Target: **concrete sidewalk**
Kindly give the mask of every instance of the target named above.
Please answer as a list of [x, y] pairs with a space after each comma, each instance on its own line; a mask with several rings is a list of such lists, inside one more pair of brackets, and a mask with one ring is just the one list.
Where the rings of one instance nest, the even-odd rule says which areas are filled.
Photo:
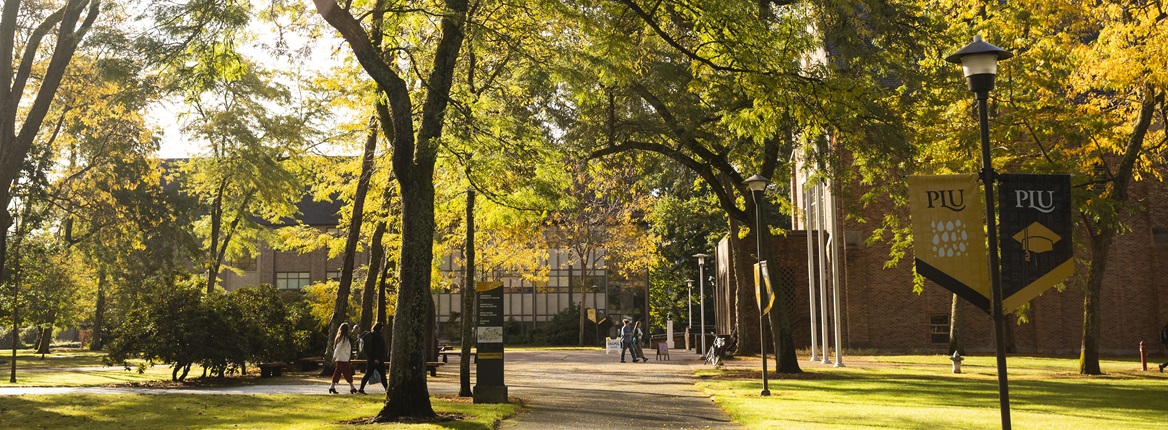
[[694, 353], [681, 350], [671, 351], [671, 361], [657, 361], [651, 352], [648, 362], [620, 363], [618, 354], [606, 355], [602, 350], [590, 351], [523, 351], [509, 352], [506, 380], [512, 395], [526, 399], [530, 410], [515, 419], [504, 422], [503, 429], [652, 428], [687, 429], [705, 429], [738, 428], [723, 411], [717, 408], [709, 397], [698, 391], [694, 385], [697, 380], [693, 375], [694, 368], [705, 366]]
[[[620, 363], [618, 354], [606, 355], [602, 349], [588, 350], [511, 350], [506, 353], [505, 382], [508, 386], [510, 396], [523, 399], [529, 407], [525, 413], [503, 423], [503, 429], [655, 428], [685, 429], [738, 428], [709, 398], [696, 389], [693, 369], [707, 366], [692, 352], [674, 350], [670, 361], [657, 361], [651, 353], [649, 362]], [[142, 387], [0, 387], [0, 395], [83, 394], [186, 394], [219, 395], [296, 394], [325, 395], [330, 381], [293, 380], [282, 378], [266, 383], [221, 387], [146, 388]], [[429, 392], [438, 395], [453, 395], [458, 393], [457, 358], [439, 370], [438, 377], [429, 378]], [[380, 383], [366, 388], [371, 397], [381, 393]], [[343, 381], [337, 388], [344, 393], [348, 390]]]

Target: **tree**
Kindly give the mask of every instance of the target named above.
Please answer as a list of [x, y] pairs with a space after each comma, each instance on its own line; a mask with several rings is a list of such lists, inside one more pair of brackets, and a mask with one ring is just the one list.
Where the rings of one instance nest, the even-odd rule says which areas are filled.
[[644, 191], [629, 187], [634, 181], [634, 171], [626, 166], [614, 166], [606, 169], [577, 161], [571, 168], [572, 182], [564, 194], [575, 201], [571, 206], [551, 213], [548, 220], [549, 240], [554, 247], [569, 250], [574, 256], [573, 266], [580, 265], [580, 274], [569, 282], [570, 287], [579, 286], [578, 345], [584, 345], [587, 316], [584, 304], [588, 291], [597, 286], [593, 278], [595, 270], [603, 265], [605, 269], [623, 271], [626, 276], [647, 269], [655, 250], [644, 229], [640, 218], [647, 203]]
[[[463, 39], [463, 28], [467, 11], [467, 0], [446, 0], [442, 6], [438, 41], [431, 56], [423, 57], [421, 52], [405, 57], [388, 57], [370, 39], [370, 34], [383, 34], [383, 30], [368, 32], [347, 7], [330, 0], [314, 0], [318, 12], [347, 42], [361, 65], [386, 95], [388, 108], [378, 110], [382, 128], [393, 141], [393, 168], [400, 190], [402, 206], [402, 225], [400, 279], [390, 358], [389, 387], [385, 406], [372, 421], [378, 422], [391, 421], [403, 417], [433, 417], [425, 377], [424, 339], [427, 328], [422, 323], [431, 311], [429, 293], [434, 231], [434, 199], [433, 174], [454, 70]], [[415, 126], [413, 107], [415, 103], [406, 80], [402, 78], [398, 63], [418, 58], [430, 58], [433, 62], [425, 82], [426, 89], [419, 123]], [[398, 20], [384, 21], [386, 2], [376, 1], [371, 14], [372, 23], [378, 27], [399, 24]], [[407, 36], [386, 31], [384, 36], [396, 39]], [[409, 19], [411, 13], [395, 13], [394, 18]], [[413, 70], [423, 70], [425, 66], [413, 62]], [[408, 50], [404, 43], [400, 47], [391, 44], [392, 49]]]
[[[13, 222], [9, 209], [13, 197], [12, 190], [52, 104], [65, 72], [76, 50], [97, 18], [101, 4], [100, 0], [68, 0], [63, 3], [46, 4], [16, 0], [6, 0], [0, 13], [0, 64], [5, 64], [0, 69], [0, 233], [0, 280], [5, 277], [9, 231]], [[41, 44], [51, 32], [52, 48], [42, 48]], [[48, 63], [38, 60], [37, 55], [49, 55]], [[15, 52], [21, 47], [25, 50], [18, 60]], [[45, 68], [34, 76], [32, 72], [38, 66]], [[27, 32], [16, 36], [20, 28]], [[31, 102], [24, 99], [31, 96]]]
[[[1151, 64], [1163, 57], [1168, 35], [1164, 29], [1168, 15], [1156, 2], [1107, 2], [1079, 4], [1052, 1], [1029, 4], [984, 4], [972, 10], [962, 4], [940, 1], [932, 5], [949, 26], [948, 33], [963, 37], [982, 32], [1015, 52], [1017, 57], [1004, 63], [995, 97], [994, 138], [1007, 150], [995, 152], [995, 164], [1014, 171], [1071, 173], [1078, 177], [1074, 193], [1079, 231], [1084, 232], [1091, 256], [1082, 262], [1087, 274], [1080, 282], [1084, 292], [1084, 315], [1079, 373], [1101, 374], [1098, 354], [1101, 297], [1112, 244], [1125, 229], [1124, 212], [1137, 203], [1130, 201], [1130, 189], [1141, 180], [1162, 180], [1168, 142], [1163, 125], [1168, 109], [1164, 99], [1168, 91], [1168, 74], [1156, 67], [1130, 67], [1134, 64]], [[968, 120], [970, 100], [964, 96], [950, 113], [933, 124], [960, 124], [952, 134], [963, 141], [972, 140], [977, 122]]]

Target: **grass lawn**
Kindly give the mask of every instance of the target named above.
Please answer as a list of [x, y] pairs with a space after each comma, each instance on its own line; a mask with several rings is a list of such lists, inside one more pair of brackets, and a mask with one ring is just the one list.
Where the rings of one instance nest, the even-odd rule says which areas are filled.
[[516, 413], [522, 407], [516, 404], [474, 405], [469, 399], [431, 398], [436, 413], [462, 414], [464, 419], [436, 424], [389, 424], [355, 427], [348, 422], [367, 419], [375, 415], [385, 402], [382, 396], [282, 395], [203, 395], [151, 394], [146, 395], [48, 395], [0, 397], [0, 428], [13, 430], [20, 429], [192, 429], [239, 428], [254, 429], [351, 429], [355, 428], [462, 429], [494, 429], [499, 421]]
[[[735, 360], [722, 370], [699, 370], [702, 380], [698, 385], [738, 422], [755, 429], [946, 428], [998, 428], [1001, 423], [994, 356], [966, 356], [962, 374], [951, 374], [947, 356], [912, 355], [908, 356], [867, 356], [845, 357], [844, 362], [848, 367], [838, 368], [802, 363], [805, 374], [790, 376], [772, 374], [769, 385], [772, 397], [760, 397], [761, 376], [757, 357]], [[1139, 371], [1139, 362], [1104, 360], [1100, 363], [1106, 375], [1091, 377], [1078, 375], [1078, 359], [1015, 356], [1007, 358], [1012, 424], [1018, 429], [1078, 429], [1163, 428], [1168, 412], [1168, 373], [1160, 374], [1152, 364], [1150, 372]]]
[[[86, 349], [54, 349], [42, 358], [31, 349], [17, 350], [17, 383], [9, 383], [11, 350], [6, 350], [0, 353], [0, 360], [6, 361], [0, 367], [0, 387], [12, 387], [16, 386], [35, 387], [53, 386], [60, 387], [99, 386], [135, 382], [162, 381], [170, 379], [171, 366], [159, 365], [145, 368], [145, 373], [138, 373], [136, 365], [145, 361], [139, 360], [130, 360], [131, 370], [127, 371], [121, 366], [105, 366], [102, 361], [106, 352], [93, 352]], [[192, 376], [200, 376], [203, 369], [196, 367], [192, 369]]]
[[[64, 349], [53, 348], [49, 354], [45, 354], [43, 360], [41, 354], [35, 354], [35, 349], [17, 349], [17, 362], [18, 370], [29, 369], [62, 368], [68, 368], [102, 366], [102, 360], [107, 354], [103, 351], [94, 352], [87, 349], [80, 349], [72, 348]], [[10, 363], [6, 363], [12, 358], [10, 349], [0, 350], [0, 360], [7, 362], [0, 367], [7, 370]]]

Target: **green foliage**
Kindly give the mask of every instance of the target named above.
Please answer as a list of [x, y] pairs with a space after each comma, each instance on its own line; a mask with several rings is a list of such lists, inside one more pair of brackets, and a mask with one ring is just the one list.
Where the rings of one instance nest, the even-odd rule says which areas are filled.
[[534, 331], [525, 330], [526, 324], [517, 320], [513, 316], [506, 321], [503, 326], [505, 342], [510, 345], [523, 345], [532, 343], [534, 340]]
[[269, 286], [247, 287], [227, 293], [219, 291], [204, 297], [197, 286], [184, 285], [172, 290], [162, 289], [154, 292], [154, 299], [131, 311], [124, 322], [115, 329], [109, 343], [110, 359], [116, 362], [139, 356], [149, 361], [173, 364], [176, 369], [195, 364], [200, 365], [221, 376], [231, 367], [246, 363], [279, 360], [290, 361], [315, 351], [312, 343], [322, 327], [311, 318], [306, 305], [296, 293], [280, 292]]
[[[0, 349], [12, 349], [12, 328], [2, 328], [0, 331]], [[25, 348], [25, 344], [18, 339], [18, 348]]]
[[[561, 346], [576, 345], [578, 340], [578, 320], [580, 313], [580, 305], [573, 302], [572, 306], [568, 307], [554, 315], [552, 319], [535, 330], [532, 336], [534, 343], [542, 345]], [[597, 338], [597, 325], [589, 321], [585, 325], [584, 334], [585, 344], [593, 344]], [[600, 333], [607, 333], [613, 322], [609, 319], [600, 324]]]

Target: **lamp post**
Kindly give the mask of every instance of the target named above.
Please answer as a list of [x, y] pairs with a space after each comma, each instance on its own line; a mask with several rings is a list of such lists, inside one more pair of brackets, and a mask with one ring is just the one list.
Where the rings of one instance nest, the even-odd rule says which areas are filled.
[[[761, 245], [763, 238], [762, 230], [763, 226], [761, 204], [763, 191], [771, 181], [765, 177], [755, 174], [743, 182], [750, 188], [755, 205], [756, 227], [756, 253], [759, 264], [759, 272], [756, 278], [756, 282], [763, 282]], [[761, 397], [770, 395], [768, 384], [765, 328], [763, 310], [761, 304], [770, 299], [761, 297], [766, 288], [758, 285], [760, 297], [759, 321], [760, 325], [760, 347], [762, 359], [762, 381], [763, 387], [760, 393]]]
[[699, 267], [699, 308], [700, 312], [699, 319], [699, 327], [701, 340], [700, 344], [701, 348], [700, 354], [706, 354], [705, 322], [704, 301], [704, 271], [705, 259], [709, 257], [709, 255], [702, 253], [692, 256], [698, 259]]
[[980, 35], [976, 35], [971, 43], [944, 59], [949, 62], [962, 65], [969, 90], [974, 93], [977, 101], [979, 118], [982, 164], [981, 179], [984, 184], [988, 247], [988, 263], [991, 281], [991, 302], [995, 336], [1002, 429], [1011, 429], [1004, 336], [1004, 317], [1002, 313], [1002, 294], [999, 264], [997, 229], [995, 216], [994, 183], [996, 176], [992, 164], [990, 149], [987, 105], [989, 92], [993, 89], [997, 70], [997, 62], [1013, 57], [1013, 53], [983, 41]]
[[702, 313], [697, 316], [699, 330], [702, 334], [702, 354], [705, 354], [705, 257], [709, 257], [709, 255], [701, 254], [694, 254], [694, 258], [697, 258], [697, 296], [698, 310]]
[[687, 285], [688, 289], [687, 302], [687, 325], [685, 335], [687, 351], [689, 347], [690, 337], [692, 331], [692, 294], [693, 280], [686, 280]]

